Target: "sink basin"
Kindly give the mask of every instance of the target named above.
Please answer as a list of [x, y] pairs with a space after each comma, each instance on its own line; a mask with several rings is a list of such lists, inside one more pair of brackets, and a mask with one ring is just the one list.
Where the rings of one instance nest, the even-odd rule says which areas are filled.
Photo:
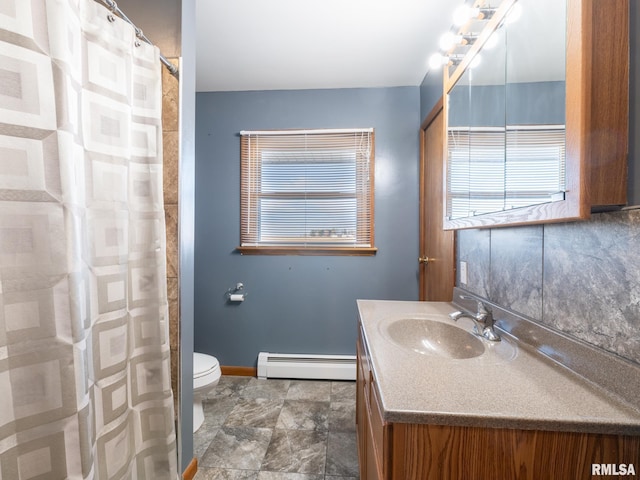
[[467, 359], [480, 356], [486, 351], [483, 341], [473, 334], [454, 325], [426, 318], [403, 318], [391, 322], [384, 327], [382, 333], [391, 341], [399, 346], [410, 349], [418, 353], [426, 355], [433, 355], [451, 359]]

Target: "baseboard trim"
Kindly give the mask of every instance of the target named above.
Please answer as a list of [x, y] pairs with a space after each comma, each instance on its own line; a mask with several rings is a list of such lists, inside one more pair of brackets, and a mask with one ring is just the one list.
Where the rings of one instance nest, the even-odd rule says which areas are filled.
[[184, 480], [193, 480], [196, 474], [198, 469], [197, 466], [197, 458], [194, 457], [189, 464], [183, 473], [182, 478]]
[[235, 366], [220, 366], [222, 375], [245, 376], [250, 376], [257, 377], [257, 368], [253, 367]]

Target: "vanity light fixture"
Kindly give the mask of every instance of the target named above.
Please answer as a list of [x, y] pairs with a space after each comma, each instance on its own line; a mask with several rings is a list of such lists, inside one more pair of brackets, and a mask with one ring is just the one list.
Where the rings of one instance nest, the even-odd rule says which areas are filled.
[[468, 46], [473, 45], [477, 38], [477, 35], [469, 34], [461, 35], [463, 34], [456, 34], [450, 30], [441, 36], [439, 40], [439, 46], [442, 51], [449, 51], [456, 47], [461, 46]]
[[429, 59], [429, 67], [434, 70], [442, 67], [448, 65], [453, 66], [457, 65], [461, 62], [465, 55], [459, 55], [455, 54], [449, 55], [444, 55], [440, 53], [434, 53]]
[[449, 63], [449, 59], [447, 56], [440, 53], [434, 53], [429, 59], [428, 64], [430, 69], [435, 70], [440, 68]]
[[497, 10], [493, 8], [487, 8], [473, 7], [465, 3], [455, 10], [453, 16], [453, 22], [456, 27], [461, 27], [472, 20], [489, 20]]
[[429, 58], [428, 63], [430, 69], [435, 70], [439, 69], [446, 65], [454, 66], [460, 63], [463, 56], [452, 53], [460, 46], [472, 46], [478, 38], [478, 34], [465, 31], [469, 23], [474, 20], [490, 20], [496, 11], [496, 8], [480, 6], [483, 2], [474, 2], [477, 6], [472, 6], [468, 0], [454, 11], [453, 27], [441, 36], [439, 40], [440, 52], [434, 54]]

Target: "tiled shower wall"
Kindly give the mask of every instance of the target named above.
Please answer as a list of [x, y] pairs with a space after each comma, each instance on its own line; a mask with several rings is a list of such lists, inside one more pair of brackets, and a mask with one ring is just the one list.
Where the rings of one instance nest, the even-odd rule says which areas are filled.
[[460, 277], [456, 281], [457, 285], [503, 307], [640, 364], [640, 209], [594, 214], [590, 221], [535, 226], [458, 231], [458, 261], [467, 261], [468, 280], [466, 285], [460, 283]]
[[[179, 284], [178, 221], [178, 200], [179, 196], [178, 187], [179, 157], [179, 107], [178, 103], [179, 93], [179, 82], [163, 66], [163, 182], [166, 230], [167, 285], [169, 304], [169, 319], [171, 359], [171, 378], [174, 395], [174, 403], [178, 400], [179, 356]], [[174, 65], [178, 65], [178, 59], [169, 59]], [[178, 411], [176, 407], [176, 416]]]

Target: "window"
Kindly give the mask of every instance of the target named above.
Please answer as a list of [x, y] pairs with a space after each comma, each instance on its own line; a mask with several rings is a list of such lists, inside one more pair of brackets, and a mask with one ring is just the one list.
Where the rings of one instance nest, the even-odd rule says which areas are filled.
[[373, 241], [374, 139], [373, 129], [352, 130], [297, 130], [241, 132], [241, 244], [238, 250], [248, 254], [315, 254], [338, 255], [370, 255], [376, 252]]
[[564, 199], [565, 183], [565, 134], [564, 125], [546, 126], [521, 126], [504, 129], [490, 129], [486, 127], [474, 129], [460, 129], [450, 128], [448, 132], [449, 175], [449, 186], [446, 215], [451, 219], [473, 216]]

